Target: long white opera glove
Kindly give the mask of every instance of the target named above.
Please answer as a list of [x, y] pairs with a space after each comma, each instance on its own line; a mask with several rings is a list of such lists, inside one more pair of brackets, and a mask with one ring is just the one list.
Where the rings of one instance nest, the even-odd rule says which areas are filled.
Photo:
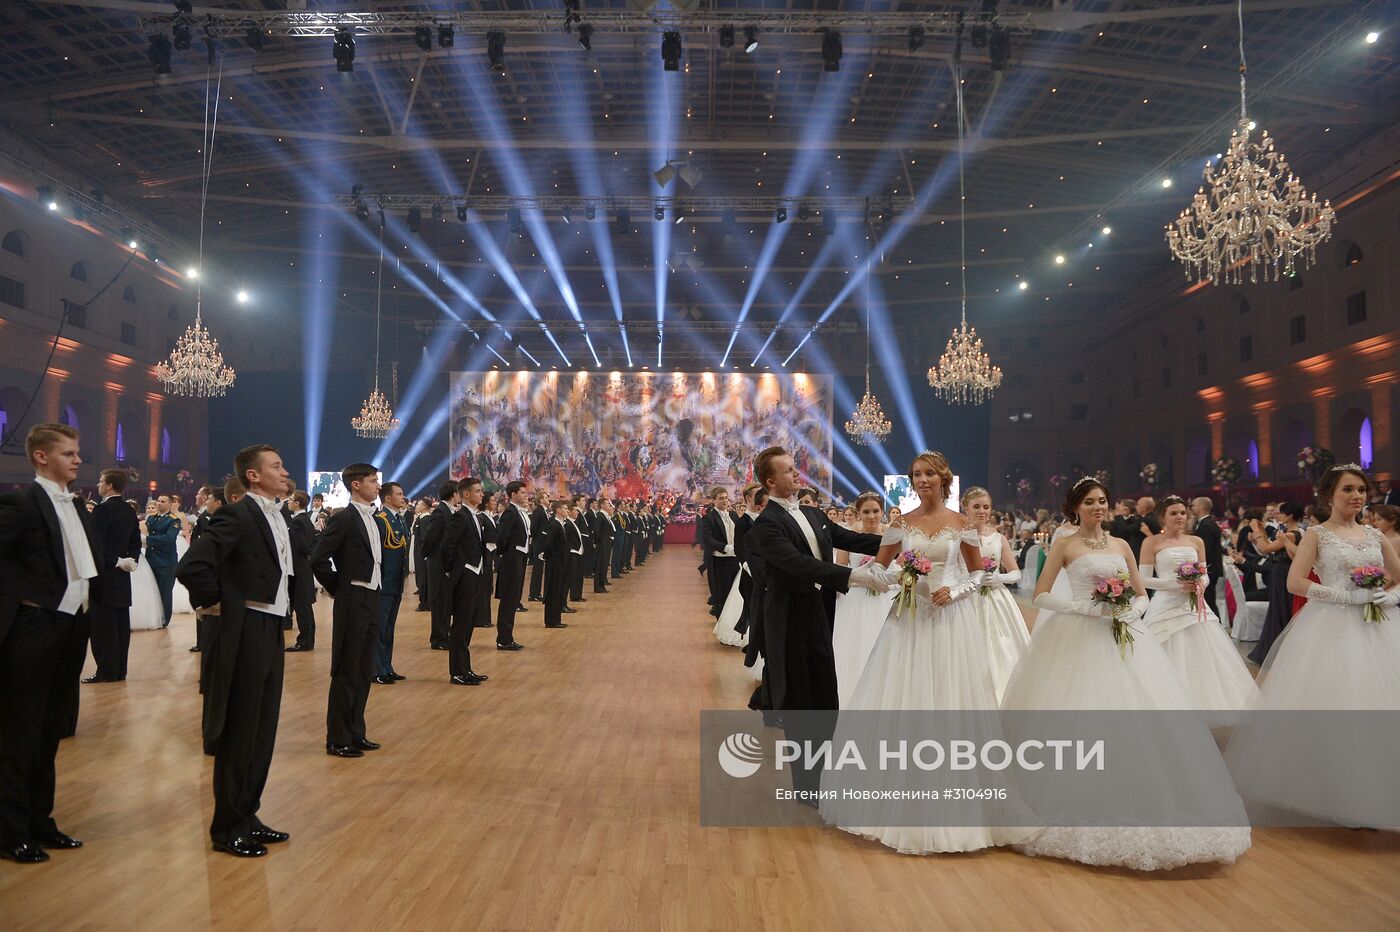
[[894, 587], [898, 574], [874, 562], [852, 569], [848, 582], [848, 588], [858, 586], [869, 589], [874, 592], [886, 592]]
[[1349, 605], [1363, 605], [1372, 602], [1376, 591], [1357, 588], [1344, 589], [1326, 586], [1316, 583], [1311, 583], [1308, 588], [1306, 596], [1310, 601], [1318, 601]]
[[1393, 606], [1400, 605], [1400, 588], [1393, 588], [1389, 589], [1381, 588], [1373, 590], [1372, 603], [1384, 606]]
[[981, 584], [984, 586], [993, 586], [1000, 587], [1013, 584], [1018, 583], [1022, 577], [1022, 572], [1018, 567], [1008, 572], [996, 572], [984, 573]]
[[1035, 596], [1033, 603], [1038, 609], [1061, 613], [1068, 613], [1102, 617], [1114, 617], [1113, 606], [1088, 599], [1078, 600], [1058, 596], [1053, 593], [1042, 593]]
[[[1130, 612], [1139, 619], [1144, 617], [1150, 604], [1149, 598], [1144, 595], [1135, 595], [1132, 600]], [[1124, 613], [1126, 615], [1130, 613]]]
[[1179, 589], [1179, 580], [1160, 577], [1155, 576], [1155, 564], [1139, 564], [1139, 571], [1144, 587], [1150, 590], [1160, 590]]
[[968, 526], [963, 529], [959, 536], [960, 543], [964, 544], [968, 544], [980, 550], [981, 544], [981, 539], [980, 532], [974, 527]]
[[956, 601], [976, 590], [983, 583], [984, 571], [979, 570], [973, 572], [963, 580], [949, 587], [949, 594], [952, 601]]
[[881, 540], [881, 546], [896, 545], [902, 545], [903, 541], [903, 530], [897, 527], [891, 526], [884, 531]]

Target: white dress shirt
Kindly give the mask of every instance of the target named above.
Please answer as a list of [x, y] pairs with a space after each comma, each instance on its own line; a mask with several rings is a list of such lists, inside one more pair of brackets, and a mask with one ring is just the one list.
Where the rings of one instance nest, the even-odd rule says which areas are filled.
[[521, 515], [526, 538], [526, 543], [515, 548], [523, 553], [529, 555], [530, 532], [530, 515], [525, 509], [517, 504], [512, 503], [512, 506], [517, 509]]
[[[481, 539], [481, 535], [480, 512], [468, 505], [465, 506], [470, 514], [470, 520], [474, 522], [477, 529], [478, 538]], [[479, 576], [482, 568], [482, 561], [480, 560], [473, 566], [469, 565], [464, 567]]]
[[377, 509], [373, 503], [365, 504], [352, 498], [351, 504], [359, 514], [368, 534], [369, 545], [373, 556], [373, 569], [371, 579], [367, 581], [352, 580], [352, 585], [367, 589], [378, 590], [382, 587], [381, 570], [382, 550], [380, 546], [379, 529], [374, 516]]
[[244, 601], [245, 607], [279, 617], [285, 617], [289, 611], [288, 579], [292, 570], [291, 550], [288, 529], [277, 502], [273, 499], [263, 497], [250, 491], [247, 496], [260, 508], [263, 518], [267, 523], [273, 536], [280, 569], [278, 589], [272, 603], [262, 603], [249, 600]]
[[49, 496], [58, 517], [62, 539], [67, 585], [57, 610], [70, 615], [89, 608], [90, 580], [99, 574], [81, 521], [73, 504], [75, 496], [50, 479], [36, 475], [34, 479]]
[[719, 515], [725, 535], [726, 543], [724, 549], [715, 551], [714, 555], [720, 557], [730, 557], [734, 556], [734, 523], [732, 517], [728, 511], [720, 510]]
[[578, 548], [570, 551], [576, 555], [581, 555], [583, 551], [583, 547], [582, 543], [583, 535], [581, 531], [578, 527], [574, 519], [569, 519], [567, 523], [575, 528], [576, 533], [578, 533], [580, 537], [580, 543]]
[[[813, 556], [818, 560], [822, 559], [820, 550], [815, 533], [800, 506], [794, 501], [786, 499], [770, 498], [787, 511], [797, 524], [805, 539]], [[820, 584], [814, 584], [817, 589], [821, 588]]]

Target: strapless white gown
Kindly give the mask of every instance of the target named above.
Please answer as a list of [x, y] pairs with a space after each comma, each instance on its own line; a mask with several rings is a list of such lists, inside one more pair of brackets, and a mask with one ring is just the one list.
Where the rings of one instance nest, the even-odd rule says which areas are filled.
[[747, 645], [747, 633], [741, 634], [736, 631], [736, 627], [742, 615], [744, 600], [740, 590], [740, 582], [744, 574], [742, 567], [735, 577], [713, 630], [714, 635], [719, 642], [728, 646], [742, 647]]
[[[894, 601], [897, 592], [877, 593], [865, 588], [857, 587], [838, 596], [833, 627], [832, 645], [838, 684], [839, 707], [847, 708]], [[873, 557], [861, 554], [851, 554], [851, 567], [859, 567], [871, 561]]]
[[[176, 578], [172, 594], [172, 614], [193, 614], [193, 609], [188, 591], [184, 585]], [[177, 539], [177, 559], [183, 557], [189, 548], [189, 542], [182, 533]]]
[[[846, 708], [853, 711], [952, 710], [995, 710], [998, 706], [983, 627], [973, 603], [975, 591], [945, 606], [934, 606], [929, 594], [942, 586], [953, 586], [967, 577], [960, 552], [958, 532], [947, 527], [931, 537], [916, 529], [905, 528], [900, 552], [912, 550], [929, 557], [934, 567], [917, 584], [915, 606], [898, 618], [891, 607]], [[1038, 830], [992, 826], [943, 826], [935, 825], [837, 826], [844, 830], [871, 839], [907, 854], [968, 851], [1025, 840]], [[913, 772], [890, 771], [889, 781], [903, 781], [913, 787], [926, 785], [928, 776]], [[861, 727], [845, 715], [839, 718], [832, 746], [840, 748], [845, 740], [842, 730]], [[939, 802], [931, 802], [926, 821], [937, 822]], [[823, 803], [823, 815], [830, 814]]]
[[[1338, 604], [1311, 599], [1289, 622], [1269, 653], [1260, 674], [1260, 696], [1255, 707], [1264, 710], [1400, 710], [1400, 607], [1385, 608], [1387, 618], [1380, 622], [1365, 622], [1363, 606]], [[1283, 715], [1247, 719], [1247, 725], [1237, 730], [1227, 747], [1227, 759], [1244, 798], [1344, 825], [1357, 826], [1372, 824], [1355, 803], [1382, 781], [1394, 792], [1400, 773], [1400, 747], [1372, 735], [1335, 733], [1321, 737], [1315, 749]], [[1357, 565], [1384, 565], [1378, 530], [1365, 527], [1366, 539], [1350, 542], [1318, 526], [1318, 555], [1314, 568], [1322, 585], [1344, 590], [1353, 588], [1348, 575]]]
[[[1003, 710], [1181, 710], [1194, 708], [1161, 646], [1138, 624], [1133, 645], [1123, 654], [1115, 643], [1107, 617], [1041, 612], [1026, 651], [1008, 683], [1002, 703]], [[1251, 831], [1246, 825], [1243, 804], [1231, 793], [1232, 805], [1221, 816], [1222, 827], [1047, 827], [1039, 837], [1017, 848], [1028, 855], [1064, 858], [1088, 864], [1121, 866], [1139, 870], [1167, 869], [1193, 863], [1232, 862], [1250, 846]], [[1155, 745], [1147, 750], [1160, 758], [1149, 769], [1162, 776], [1151, 785], [1127, 789], [1152, 794], [1155, 807], [1161, 807], [1163, 792], [1180, 797], [1182, 811], [1198, 811], [1197, 801], [1213, 796], [1231, 779], [1203, 721], [1198, 729], [1181, 729], [1172, 733], [1190, 746]], [[1097, 579], [1127, 570], [1122, 556], [1106, 553], [1082, 555], [1063, 568], [1076, 599], [1089, 599]]]
[[[1189, 595], [1177, 587], [1155, 591], [1143, 622], [1165, 651], [1190, 699], [1197, 709], [1233, 712], [1244, 709], [1258, 697], [1258, 691], [1254, 680], [1230, 638], [1216, 616], [1205, 605], [1205, 622], [1190, 606]], [[1164, 548], [1156, 556], [1154, 570], [1157, 577], [1175, 581], [1177, 567], [1182, 563], [1199, 559], [1192, 545]], [[1224, 720], [1208, 717], [1210, 724], [1221, 724]]]
[[[1009, 590], [1002, 584], [991, 586], [987, 595], [974, 594], [973, 600], [987, 640], [988, 654], [994, 686], [999, 702], [1012, 672], [1030, 641], [1029, 631], [1019, 608]], [[1000, 560], [1005, 539], [998, 531], [982, 539], [980, 551], [983, 557]]]
[[144, 547], [142, 557], [137, 562], [137, 568], [131, 573], [132, 604], [130, 608], [130, 626], [133, 631], [142, 630], [157, 630], [162, 628], [164, 623], [164, 612], [158, 584], [149, 566], [144, 558]]

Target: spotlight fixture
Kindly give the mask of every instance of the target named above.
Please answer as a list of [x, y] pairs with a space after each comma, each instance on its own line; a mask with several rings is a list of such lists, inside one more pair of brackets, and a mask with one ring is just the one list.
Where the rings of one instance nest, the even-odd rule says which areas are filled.
[[487, 53], [489, 62], [492, 69], [501, 73], [505, 72], [504, 59], [504, 52], [506, 37], [504, 33], [498, 31], [494, 31], [487, 34]]
[[128, 248], [134, 249], [138, 248], [138, 242], [136, 238], [136, 233], [134, 229], [130, 227], [124, 227], [120, 229], [120, 240], [127, 245]]
[[173, 4], [177, 12], [183, 14], [190, 14], [193, 12], [191, 0], [173, 0]]
[[682, 44], [679, 32], [664, 32], [661, 44], [661, 54], [664, 71], [679, 71], [679, 63], [682, 56]]
[[210, 26], [205, 26], [202, 41], [206, 49], [207, 61], [209, 65], [213, 66], [216, 56], [217, 48], [217, 44]]
[[369, 220], [370, 212], [368, 205], [361, 203], [356, 204], [355, 211], [356, 218], [362, 221]]
[[191, 33], [188, 25], [178, 21], [172, 25], [172, 30], [173, 46], [175, 50], [180, 51], [188, 50], [191, 46]]
[[657, 183], [660, 187], [664, 188], [669, 184], [677, 177], [678, 173], [672, 163], [668, 161], [663, 167], [655, 171], [653, 175]]
[[464, 205], [458, 205], [456, 208], [456, 217], [459, 222], [466, 222], [468, 215], [468, 208]]
[[432, 219], [440, 221], [442, 219], [444, 211], [442, 205], [439, 203], [434, 203], [431, 208], [431, 213]]
[[1172, 187], [1173, 182], [1170, 176], [1162, 179], [1161, 183], [1161, 187], [1165, 189]]
[[1024, 291], [1028, 290], [1029, 286], [1028, 282], [1024, 280], [1019, 282], [1018, 287], [1019, 290]]
[[1365, 42], [1368, 44], [1374, 44], [1380, 39], [1380, 33], [1374, 30], [1367, 33], [1365, 37]]
[[914, 52], [922, 48], [925, 43], [925, 29], [921, 26], [916, 25], [909, 28], [907, 42], [907, 47], [909, 52]]
[[587, 221], [594, 221], [596, 217], [596, 207], [590, 203], [585, 209], [585, 217]]
[[426, 26], [421, 26], [414, 29], [413, 37], [415, 45], [426, 53], [432, 49], [432, 31], [430, 27]]
[[719, 43], [720, 47], [725, 49], [732, 48], [735, 42], [735, 27], [731, 25], [724, 25], [719, 28]]
[[784, 207], [778, 207], [775, 211], [775, 223], [781, 224], [787, 221], [788, 215], [787, 209]]
[[262, 31], [259, 27], [251, 26], [245, 30], [245, 43], [250, 50], [256, 53], [260, 53], [263, 49], [264, 36]]
[[421, 212], [419, 208], [415, 207], [409, 209], [407, 213], [407, 224], [411, 233], [417, 234], [421, 232]]
[[991, 69], [996, 72], [1005, 72], [1009, 66], [1011, 54], [1011, 41], [1009, 31], [998, 25], [992, 24], [988, 45], [988, 52]]
[[1065, 264], [1066, 259], [1063, 254], [1058, 254], [1054, 257], [1054, 261], [1056, 265], [1061, 265]]
[[59, 206], [55, 197], [55, 190], [50, 186], [42, 185], [37, 187], [37, 198], [40, 204], [50, 211], [57, 211]]
[[663, 205], [658, 203], [654, 210], [654, 217], [657, 222], [665, 220], [665, 209]]
[[192, 280], [197, 280], [199, 277], [199, 270], [195, 267], [190, 267], [185, 270], [186, 277]]
[[163, 35], [151, 35], [148, 40], [148, 59], [156, 75], [171, 74], [171, 59], [172, 49], [170, 39]]
[[439, 25], [438, 30], [438, 44], [440, 48], [450, 48], [454, 46], [455, 38], [455, 30], [453, 25], [444, 23]]
[[235, 295], [235, 300], [240, 304], [246, 304], [249, 300], [249, 295], [247, 291], [243, 290], [238, 290]]
[[811, 213], [810, 208], [805, 205], [798, 207], [797, 214], [797, 218], [798, 222], [807, 222], [810, 218]]
[[591, 24], [584, 23], [579, 26], [577, 41], [585, 51], [591, 51], [591, 37], [593, 33], [593, 28]]
[[571, 211], [567, 206], [561, 209], [561, 218], [564, 223], [572, 225]]
[[336, 29], [333, 40], [333, 55], [337, 67], [337, 71], [343, 73], [354, 71], [355, 46], [354, 31], [352, 27], [343, 26]]
[[744, 49], [747, 54], [752, 54], [758, 47], [758, 28], [753, 25], [744, 27], [745, 45]]
[[362, 199], [364, 192], [364, 186], [359, 183], [352, 184], [351, 195], [352, 200], [357, 202]]
[[617, 212], [616, 217], [616, 232], [619, 234], [626, 234], [631, 232], [630, 213], [627, 209], [622, 209]]
[[703, 176], [703, 172], [687, 163], [678, 170], [679, 177], [690, 187], [694, 188], [701, 180]]
[[146, 248], [146, 257], [154, 264], [159, 264], [161, 261], [157, 245], [151, 244]]
[[1101, 233], [1106, 236], [1112, 234], [1112, 227], [1107, 225], [1102, 228]]
[[822, 41], [822, 55], [825, 72], [838, 72], [843, 52], [843, 46], [840, 32], [833, 30], [829, 30], [824, 35]]

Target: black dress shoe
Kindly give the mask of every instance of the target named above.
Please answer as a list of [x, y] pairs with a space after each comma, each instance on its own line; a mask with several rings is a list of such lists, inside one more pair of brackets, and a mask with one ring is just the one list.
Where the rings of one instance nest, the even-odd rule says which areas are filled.
[[362, 751], [373, 751], [381, 748], [381, 744], [372, 741], [366, 738], [355, 739], [354, 747]]
[[364, 752], [358, 748], [351, 745], [327, 745], [326, 749], [327, 755], [348, 758], [358, 758], [364, 756]]
[[264, 827], [251, 832], [248, 837], [264, 845], [269, 844], [283, 843], [289, 840], [289, 834]]
[[474, 678], [461, 675], [455, 675], [449, 678], [452, 685], [467, 686], [471, 686], [480, 685], [480, 680]]
[[473, 671], [469, 671], [466, 675], [469, 678], [474, 678], [480, 682], [484, 682], [490, 679], [488, 675], [478, 674]]
[[45, 849], [71, 850], [83, 847], [83, 842], [60, 831], [55, 830], [53, 833], [45, 834], [36, 833], [35, 838], [36, 842]]
[[91, 684], [112, 682], [116, 682], [117, 678], [94, 675], [82, 679], [81, 682], [85, 684]]
[[506, 651], [518, 651], [523, 650], [523, 645], [513, 641], [508, 644], [497, 644], [497, 650]]
[[494, 626], [489, 622], [478, 622], [474, 627], [483, 628], [488, 628]]
[[516, 611], [521, 613], [528, 612], [528, 610], [525, 606], [521, 605], [522, 606], [517, 606]]
[[426, 612], [430, 611], [429, 606], [425, 605], [420, 605], [415, 608], [415, 612]]
[[19, 863], [41, 863], [50, 860], [49, 856], [38, 844], [24, 843], [6, 848], [0, 848], [0, 859], [10, 860]]
[[448, 645], [430, 645], [431, 649], [441, 651], [446, 651], [450, 649]]
[[233, 855], [239, 857], [260, 857], [267, 854], [267, 848], [260, 842], [254, 839], [251, 834], [234, 837], [228, 843], [213, 842], [213, 850]]
[[397, 682], [393, 677], [380, 675], [382, 676], [375, 676], [372, 681], [373, 682], [380, 685], [393, 685]]
[[582, 597], [578, 597], [572, 601], [580, 603], [588, 601], [587, 599]]
[[202, 650], [200, 646], [196, 644], [188, 649], [188, 652], [193, 653], [198, 653]]
[[407, 677], [399, 674], [397, 672], [389, 674], [390, 678], [396, 681], [403, 681], [407, 679]]
[[546, 625], [545, 627], [549, 629], [559, 629], [566, 628], [569, 626], [565, 623], [561, 623], [563, 622], [553, 625]]
[[285, 648], [285, 652], [308, 652], [313, 650], [314, 648], [294, 643], [294, 644]]
[[566, 614], [573, 613], [577, 613], [576, 609], [569, 607], [565, 607], [561, 609], [561, 613]]
[[529, 596], [527, 601], [534, 602], [542, 602], [543, 600], [542, 598], [534, 596]]

